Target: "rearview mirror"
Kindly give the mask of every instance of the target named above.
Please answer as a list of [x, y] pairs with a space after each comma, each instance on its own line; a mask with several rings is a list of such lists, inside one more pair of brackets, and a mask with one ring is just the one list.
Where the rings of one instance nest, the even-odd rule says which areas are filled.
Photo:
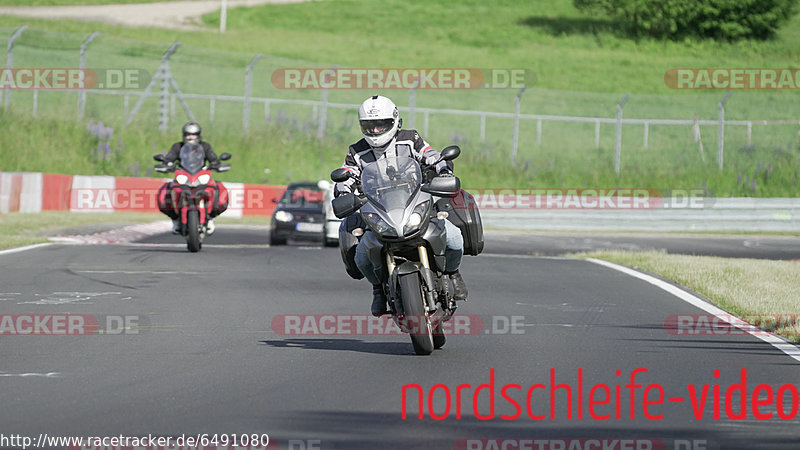
[[220, 160], [225, 161], [231, 159], [231, 154], [227, 153], [222, 153], [219, 157]]
[[440, 161], [450, 161], [457, 158], [460, 154], [461, 150], [457, 145], [452, 145], [445, 148], [441, 151]]
[[344, 168], [340, 168], [335, 170], [331, 173], [331, 180], [335, 182], [343, 182], [347, 180], [351, 177], [351, 173], [348, 169]]
[[156, 161], [163, 162], [164, 160], [164, 156], [161, 154], [155, 154], [153, 157], [154, 160]]

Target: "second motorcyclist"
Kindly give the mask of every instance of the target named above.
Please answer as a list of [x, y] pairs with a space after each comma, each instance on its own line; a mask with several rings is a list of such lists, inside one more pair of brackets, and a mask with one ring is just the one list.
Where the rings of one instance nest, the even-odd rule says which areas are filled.
[[[178, 158], [182, 147], [188, 144], [197, 144], [205, 154], [205, 158], [210, 168], [219, 167], [220, 161], [209, 143], [201, 139], [201, 126], [194, 122], [188, 122], [182, 126], [182, 140], [173, 144], [170, 149], [163, 157], [163, 163], [168, 167], [173, 167], [175, 162]], [[171, 218], [173, 223], [173, 234], [180, 233], [181, 222], [174, 204], [172, 192], [175, 182], [171, 181], [161, 186], [158, 191], [157, 197], [160, 211]], [[215, 203], [212, 208], [211, 216], [206, 225], [206, 231], [209, 235], [214, 233], [215, 227], [213, 219], [228, 208], [228, 192], [222, 183], [216, 183], [217, 194]]]

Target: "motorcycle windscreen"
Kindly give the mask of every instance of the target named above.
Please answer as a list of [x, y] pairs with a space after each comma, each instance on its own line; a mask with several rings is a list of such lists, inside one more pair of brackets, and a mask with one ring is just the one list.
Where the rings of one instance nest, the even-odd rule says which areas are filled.
[[362, 172], [361, 179], [363, 192], [374, 204], [386, 212], [399, 211], [402, 217], [402, 213], [414, 198], [420, 187], [422, 178], [421, 168], [415, 159], [407, 157], [386, 157], [366, 166]]
[[183, 169], [191, 174], [194, 174], [198, 172], [203, 168], [205, 161], [205, 153], [203, 149], [199, 144], [194, 143], [192, 144], [184, 144], [179, 153], [180, 164]]

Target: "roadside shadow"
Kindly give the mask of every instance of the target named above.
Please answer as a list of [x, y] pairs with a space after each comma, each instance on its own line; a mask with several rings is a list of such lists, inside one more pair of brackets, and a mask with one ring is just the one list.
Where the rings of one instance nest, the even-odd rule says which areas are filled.
[[619, 37], [628, 37], [621, 25], [617, 22], [609, 19], [593, 18], [557, 17], [535, 16], [529, 16], [518, 21], [519, 24], [540, 30], [546, 33], [554, 36], [565, 35], [593, 35], [601, 33], [607, 33], [615, 35]]
[[293, 348], [307, 350], [325, 350], [342, 351], [399, 356], [415, 356], [412, 346], [410, 342], [370, 342], [354, 339], [331, 339], [309, 338], [291, 338], [293, 339], [273, 340], [266, 340], [258, 341], [262, 344], [277, 348]]

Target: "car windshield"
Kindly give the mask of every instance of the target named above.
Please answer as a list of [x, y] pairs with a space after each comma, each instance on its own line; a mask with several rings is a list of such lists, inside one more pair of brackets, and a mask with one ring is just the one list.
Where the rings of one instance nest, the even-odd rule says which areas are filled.
[[285, 206], [301, 208], [317, 208], [322, 209], [323, 203], [324, 192], [321, 190], [308, 187], [299, 187], [297, 188], [289, 188], [284, 194], [281, 200], [281, 204]]
[[201, 146], [195, 143], [193, 144], [185, 144], [181, 149], [179, 154], [180, 164], [183, 169], [192, 174], [199, 172], [203, 168], [205, 161], [205, 153]]
[[404, 209], [413, 198], [420, 186], [421, 180], [421, 169], [416, 160], [408, 157], [387, 157], [368, 165], [363, 169], [361, 177], [362, 189], [369, 199], [380, 206], [386, 211], [397, 209]]

